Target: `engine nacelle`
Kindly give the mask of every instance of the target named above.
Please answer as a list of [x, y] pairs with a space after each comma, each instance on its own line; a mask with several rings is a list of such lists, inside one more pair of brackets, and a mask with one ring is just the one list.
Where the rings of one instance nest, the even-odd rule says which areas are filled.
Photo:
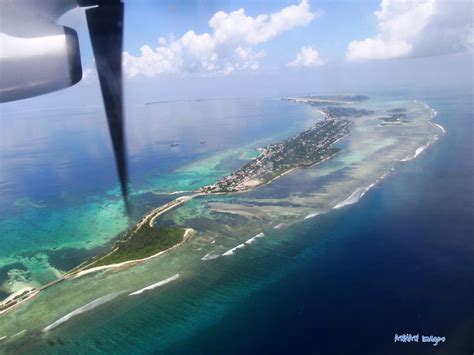
[[32, 97], [65, 88], [73, 85], [82, 79], [82, 71], [79, 46], [77, 34], [73, 29], [55, 24], [58, 17], [78, 4], [74, 1], [54, 0], [47, 1], [31, 0], [21, 1], [0, 1], [3, 8], [0, 15], [0, 102], [12, 101]]

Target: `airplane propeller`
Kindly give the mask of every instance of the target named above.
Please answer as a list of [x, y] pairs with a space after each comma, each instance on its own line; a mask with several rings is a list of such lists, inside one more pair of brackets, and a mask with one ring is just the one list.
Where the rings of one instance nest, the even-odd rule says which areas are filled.
[[80, 6], [90, 6], [90, 3], [98, 3], [98, 6], [86, 9], [86, 17], [97, 69], [111, 138], [117, 167], [121, 190], [124, 200], [127, 215], [130, 216], [131, 210], [128, 193], [128, 174], [126, 154], [125, 135], [123, 104], [122, 71], [123, 27], [124, 4], [119, 0], [107, 0], [105, 1], [85, 1], [79, 2]]

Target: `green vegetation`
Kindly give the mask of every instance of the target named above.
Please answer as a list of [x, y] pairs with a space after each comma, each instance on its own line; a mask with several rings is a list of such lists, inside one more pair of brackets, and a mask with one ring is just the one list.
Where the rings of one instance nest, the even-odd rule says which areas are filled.
[[350, 107], [326, 106], [323, 110], [327, 117], [330, 118], [354, 117], [361, 117], [366, 115], [370, 115], [374, 113], [372, 110], [358, 109]]
[[378, 118], [385, 123], [404, 123], [409, 122], [407, 119], [407, 114], [405, 113], [397, 113], [393, 114], [389, 115], [391, 116], [384, 117]]
[[185, 233], [185, 229], [176, 227], [169, 227], [153, 228], [146, 223], [131, 235], [127, 235], [122, 239], [117, 241], [114, 246], [116, 250], [107, 255], [97, 258], [97, 262], [89, 264], [86, 268], [101, 266], [123, 262], [131, 260], [142, 259], [153, 255], [157, 253], [168, 249], [182, 242]]
[[370, 98], [369, 97], [364, 95], [305, 95], [307, 96], [302, 96], [302, 98], [313, 100], [326, 101], [334, 101], [353, 102], [361, 102], [366, 100]]
[[329, 95], [325, 96], [315, 95], [305, 95], [307, 96], [293, 97], [284, 98], [281, 100], [288, 101], [297, 102], [309, 104], [313, 106], [318, 107], [325, 106], [329, 104], [334, 105], [338, 105], [354, 103], [358, 103], [369, 99], [369, 97], [361, 95]]
[[16, 303], [17, 305], [17, 301], [12, 301], [10, 302], [9, 302], [4, 305], [0, 305], [0, 311], [2, 311], [7, 309], [15, 305]]
[[387, 112], [394, 113], [405, 113], [406, 111], [406, 109], [404, 108], [393, 108], [395, 109], [391, 109]]

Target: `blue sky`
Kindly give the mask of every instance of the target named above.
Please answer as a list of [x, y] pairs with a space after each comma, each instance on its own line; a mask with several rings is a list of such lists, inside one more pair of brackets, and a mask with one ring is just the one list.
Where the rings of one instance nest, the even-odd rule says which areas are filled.
[[[243, 8], [248, 16], [255, 17], [259, 15], [277, 12], [286, 7], [297, 4], [298, 1], [166, 1], [154, 1], [139, 0], [126, 2], [126, 16], [125, 49], [131, 53], [137, 55], [141, 46], [147, 44], [158, 46], [158, 38], [173, 33], [177, 36], [182, 36], [187, 30], [193, 30], [197, 33], [210, 32], [208, 21], [217, 11], [231, 12]], [[310, 2], [313, 11], [323, 11], [320, 16], [306, 26], [298, 27], [283, 33], [277, 38], [259, 46], [266, 51], [265, 63], [286, 64], [285, 60], [290, 61], [302, 46], [317, 46], [319, 50], [334, 59], [339, 60], [343, 58], [348, 43], [355, 38], [363, 38], [373, 33], [376, 22], [373, 12], [379, 7], [380, 1], [334, 1], [316, 2]]]
[[[473, 29], [473, 3], [468, 0], [362, 0], [327, 1], [305, 0], [264, 1], [144, 0], [125, 0], [124, 76], [127, 102], [135, 104], [158, 100], [233, 96], [276, 96], [309, 93], [359, 92], [394, 92], [453, 89], [472, 91]], [[83, 9], [76, 9], [65, 15], [59, 22], [74, 28], [79, 33], [84, 75], [83, 81], [72, 88], [39, 98], [22, 101], [21, 105], [48, 106], [54, 100], [68, 105], [100, 104], [100, 93], [96, 77]]]

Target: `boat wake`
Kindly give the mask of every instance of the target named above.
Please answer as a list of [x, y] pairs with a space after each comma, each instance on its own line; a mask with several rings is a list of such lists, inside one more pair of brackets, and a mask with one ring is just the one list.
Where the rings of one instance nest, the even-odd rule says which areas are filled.
[[86, 304], [86, 305], [82, 306], [62, 317], [56, 321], [44, 328], [42, 331], [46, 333], [54, 329], [64, 323], [68, 321], [72, 318], [80, 314], [87, 312], [100, 306], [106, 303], [111, 301], [120, 295], [123, 291], [119, 292], [116, 292], [99, 298]]
[[158, 287], [162, 286], [171, 282], [179, 278], [180, 274], [176, 274], [164, 280], [158, 282], [154, 284], [148, 286], [137, 291], [130, 293], [129, 296], [136, 295], [138, 295], [146, 291], [151, 290]]

